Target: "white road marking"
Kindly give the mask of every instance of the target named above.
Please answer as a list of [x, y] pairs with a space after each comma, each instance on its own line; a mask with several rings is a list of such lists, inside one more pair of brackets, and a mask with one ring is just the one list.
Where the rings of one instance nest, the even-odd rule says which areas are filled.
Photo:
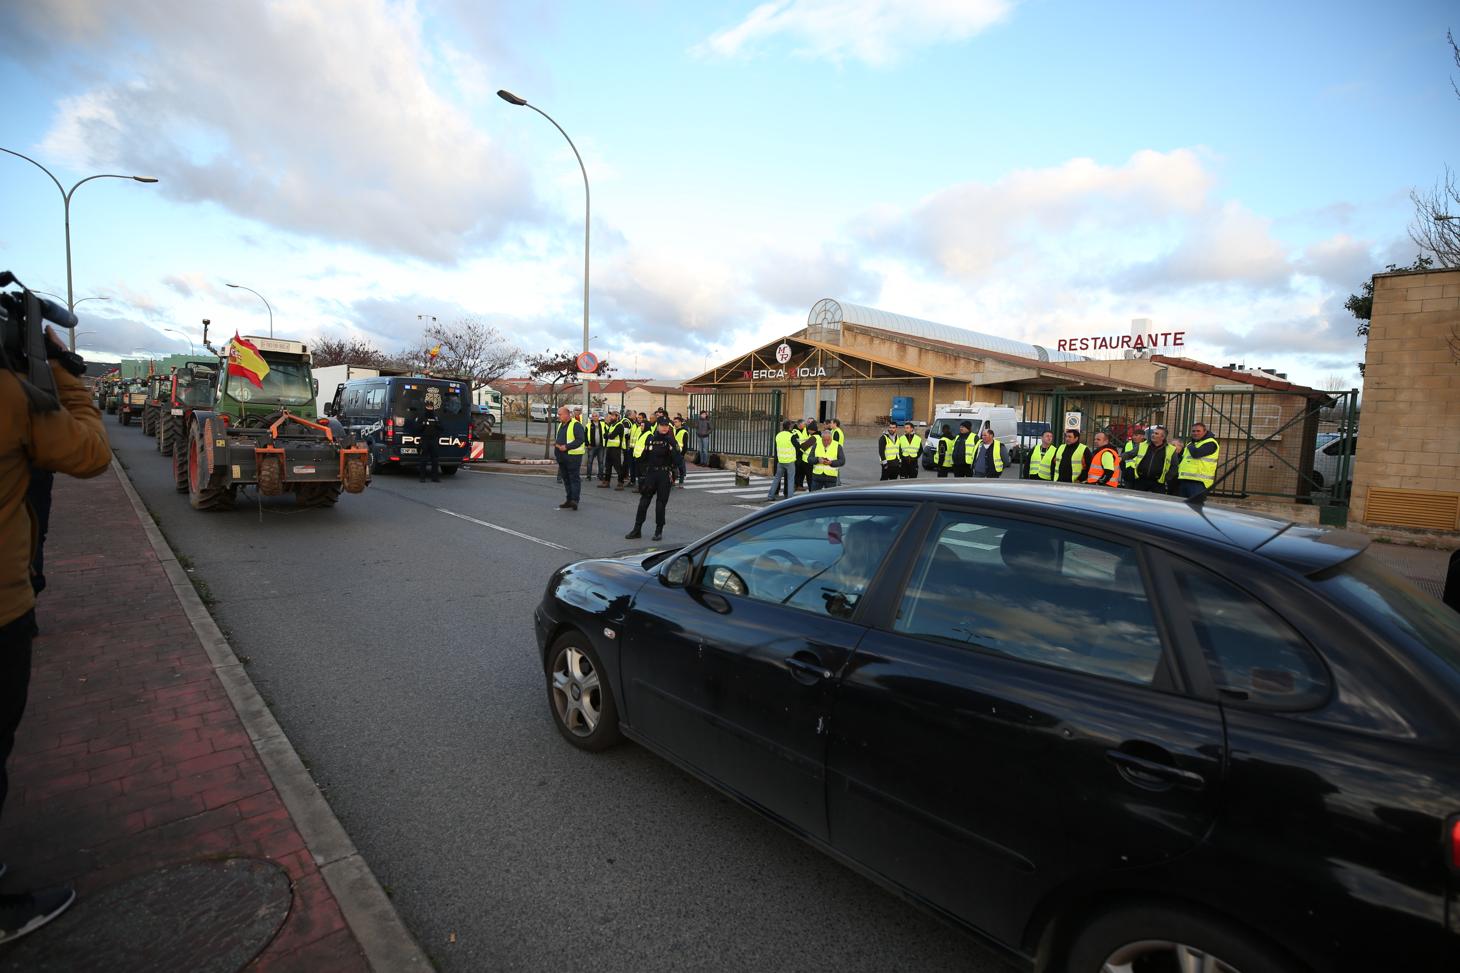
[[746, 492], [748, 488], [741, 486], [734, 487], [714, 489], [707, 491], [713, 494], [733, 494]]
[[487, 528], [494, 530], [561, 551], [571, 551], [568, 547], [524, 533], [442, 508], [434, 508], [439, 512]]
[[757, 511], [763, 509], [762, 507], [758, 506], [743, 504], [734, 504], [733, 506], [742, 509]]

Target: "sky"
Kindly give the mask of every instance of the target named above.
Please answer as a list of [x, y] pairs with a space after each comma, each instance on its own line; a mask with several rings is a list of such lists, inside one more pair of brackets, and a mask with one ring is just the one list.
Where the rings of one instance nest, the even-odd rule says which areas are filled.
[[[1446, 30], [1460, 28], [1460, 13], [1444, 2], [1114, 2], [1063, 0], [727, 0], [519, 4], [487, 0], [34, 0], [11, 10], [0, 38], [1, 145], [45, 164], [66, 187], [95, 172], [156, 176], [156, 185], [106, 178], [81, 185], [72, 200], [73, 281], [80, 307], [79, 347], [91, 357], [187, 351], [208, 316], [216, 336], [269, 333], [265, 304], [242, 284], [268, 298], [277, 337], [363, 337], [388, 352], [417, 342], [424, 319], [480, 318], [527, 352], [582, 348], [584, 183], [570, 147], [544, 116], [495, 97], [509, 88], [551, 116], [575, 140], [592, 188], [590, 326], [593, 348], [622, 374], [677, 380], [802, 327], [815, 301], [826, 296], [1052, 347], [1059, 338], [1129, 333], [1132, 318], [1186, 333], [1191, 357], [1275, 368], [1306, 384], [1358, 386], [1362, 346], [1343, 303], [1374, 271], [1413, 260], [1410, 196], [1460, 164], [1460, 100]], [[62, 194], [40, 168], [0, 153], [0, 262], [33, 289], [66, 293]]]

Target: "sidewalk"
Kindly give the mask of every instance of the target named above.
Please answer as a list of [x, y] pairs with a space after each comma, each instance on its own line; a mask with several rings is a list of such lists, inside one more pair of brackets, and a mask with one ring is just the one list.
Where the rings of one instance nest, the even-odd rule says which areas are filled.
[[[366, 971], [364, 954], [194, 629], [114, 469], [88, 482], [57, 476], [46, 560], [49, 587], [40, 600], [29, 703], [10, 763], [11, 791], [0, 826], [0, 857], [10, 868], [0, 885], [7, 891], [71, 882], [79, 899], [67, 915], [0, 951], [0, 969], [247, 969], [251, 971]], [[148, 922], [130, 921], [115, 903], [136, 901], [147, 894]], [[243, 901], [256, 902], [245, 926], [237, 914]], [[229, 859], [260, 859], [231, 863], [226, 880], [215, 880]], [[128, 888], [110, 895], [103, 891], [123, 881]]]

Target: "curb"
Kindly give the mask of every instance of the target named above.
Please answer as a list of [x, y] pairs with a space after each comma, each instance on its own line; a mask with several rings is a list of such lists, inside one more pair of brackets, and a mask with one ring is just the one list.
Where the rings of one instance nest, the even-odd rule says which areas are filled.
[[343, 828], [195, 590], [192, 583], [136, 491], [126, 470], [114, 456], [111, 463], [182, 607], [309, 852], [338, 903], [346, 923], [360, 945], [372, 971], [429, 970], [433, 967], [403, 923], [375, 876]]

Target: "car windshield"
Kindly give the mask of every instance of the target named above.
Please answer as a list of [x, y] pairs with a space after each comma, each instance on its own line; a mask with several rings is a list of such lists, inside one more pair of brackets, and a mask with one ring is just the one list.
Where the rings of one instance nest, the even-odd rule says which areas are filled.
[[460, 386], [453, 387], [444, 383], [422, 383], [403, 384], [395, 392], [395, 414], [406, 418], [418, 418], [424, 414], [426, 405], [433, 407], [443, 421], [465, 416], [467, 412], [466, 400]]
[[314, 396], [310, 368], [306, 363], [295, 360], [279, 361], [263, 355], [269, 367], [261, 389], [246, 378], [234, 375], [228, 376], [227, 393], [242, 402], [257, 401], [287, 405], [297, 405], [312, 401]]
[[1436, 598], [1425, 593], [1384, 565], [1369, 552], [1350, 560], [1333, 574], [1319, 581], [1319, 588], [1326, 589], [1336, 601], [1360, 604], [1369, 611], [1369, 616], [1397, 641], [1426, 649], [1456, 672], [1460, 674], [1460, 614]]

